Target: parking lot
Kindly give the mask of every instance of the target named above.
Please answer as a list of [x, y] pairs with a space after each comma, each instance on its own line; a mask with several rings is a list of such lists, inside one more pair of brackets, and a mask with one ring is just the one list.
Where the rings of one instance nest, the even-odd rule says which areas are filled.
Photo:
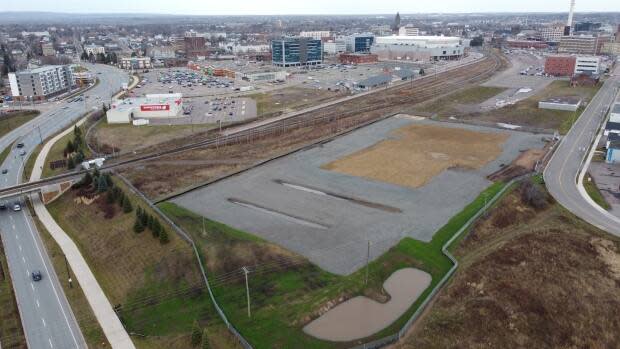
[[255, 118], [257, 114], [256, 102], [250, 98], [238, 97], [240, 98], [228, 97], [183, 97], [184, 117], [168, 118], [150, 118], [150, 124], [157, 125], [207, 124], [216, 123], [221, 121], [224, 124], [242, 121]]
[[[172, 201], [206, 217], [255, 234], [304, 256], [325, 270], [340, 274], [350, 274], [364, 265], [369, 241], [371, 245], [370, 258], [377, 258], [404, 237], [408, 236], [423, 241], [430, 241], [437, 230], [471, 201], [491, 183], [486, 177], [512, 161], [525, 149], [543, 147], [540, 135], [491, 128], [418, 120], [407, 117], [393, 117], [331, 141], [290, 155], [176, 198]], [[379, 143], [396, 137], [394, 131], [413, 124], [430, 125], [487, 133], [501, 133], [505, 136], [498, 155], [480, 168], [451, 167], [442, 171], [420, 187], [411, 187], [325, 169], [325, 165], [354, 153], [374, 147]], [[444, 161], [447, 154], [440, 154], [431, 148], [443, 140], [426, 143], [430, 160]], [[401, 176], [417, 176], [416, 169], [407, 169]]]

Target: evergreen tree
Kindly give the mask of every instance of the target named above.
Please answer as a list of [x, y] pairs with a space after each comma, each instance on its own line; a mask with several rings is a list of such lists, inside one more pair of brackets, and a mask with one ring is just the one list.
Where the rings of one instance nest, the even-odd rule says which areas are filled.
[[129, 213], [133, 211], [133, 207], [130, 201], [126, 196], [123, 202], [122, 208], [124, 213]]
[[209, 349], [210, 347], [209, 341], [208, 339], [208, 335], [206, 330], [205, 328], [202, 334], [201, 349]]
[[161, 244], [167, 244], [169, 241], [169, 237], [167, 232], [165, 228], [162, 228], [159, 233], [159, 240]]
[[73, 142], [70, 140], [69, 140], [65, 148], [66, 153], [69, 154], [73, 153], [75, 149], [74, 146]]
[[95, 167], [93, 171], [92, 177], [95, 179], [98, 179], [100, 175], [101, 175], [99, 169]]
[[108, 173], [106, 173], [103, 175], [107, 183], [108, 187], [110, 187], [110, 188], [114, 186], [111, 175]]
[[191, 345], [195, 347], [196, 346], [201, 343], [202, 339], [202, 332], [200, 327], [197, 321], [195, 320], [192, 326], [191, 337]]
[[108, 185], [106, 180], [104, 176], [99, 176], [98, 179], [97, 187], [97, 191], [101, 193], [106, 192], [108, 189]]
[[75, 162], [73, 158], [74, 157], [69, 157], [67, 164], [68, 169], [74, 169], [75, 167]]
[[141, 220], [143, 225], [146, 227], [148, 227], [148, 220], [149, 216], [147, 212], [144, 210], [142, 210]]
[[149, 214], [147, 220], [147, 226], [152, 232], [154, 229], [154, 220], [153, 216]]
[[140, 218], [136, 218], [133, 228], [134, 232], [136, 233], [140, 233], [144, 231], [145, 227], [143, 226]]

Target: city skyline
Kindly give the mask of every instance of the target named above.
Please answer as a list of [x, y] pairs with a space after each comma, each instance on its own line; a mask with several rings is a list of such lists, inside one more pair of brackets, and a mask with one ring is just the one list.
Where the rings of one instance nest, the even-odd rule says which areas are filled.
[[[335, 3], [327, 0], [321, 0], [293, 5], [276, 0], [266, 0], [259, 2], [250, 2], [239, 0], [215, 3], [199, 2], [188, 0], [171, 3], [163, 0], [146, 1], [142, 0], [129, 2], [114, 0], [104, 2], [98, 1], [90, 4], [88, 9], [83, 8], [83, 3], [75, 0], [61, 0], [54, 3], [40, 0], [34, 0], [26, 2], [10, 2], [4, 5], [5, 12], [35, 11], [65, 13], [131, 13], [154, 14], [189, 15], [313, 15], [326, 14], [343, 15], [347, 14], [356, 15], [388, 14], [398, 12], [406, 14], [429, 13], [464, 13], [499, 12], [568, 12], [569, 2], [564, 0], [556, 0], [544, 2], [529, 0], [518, 2], [498, 2], [486, 0], [475, 0], [465, 3], [454, 0], [447, 0], [440, 2], [425, 2], [413, 4], [404, 0], [394, 0], [386, 3], [367, 0], [357, 1], [354, 7], [350, 2], [339, 2]], [[575, 8], [576, 12], [609, 12], [620, 11], [620, 3], [613, 4], [605, 0], [595, 0], [578, 2]]]

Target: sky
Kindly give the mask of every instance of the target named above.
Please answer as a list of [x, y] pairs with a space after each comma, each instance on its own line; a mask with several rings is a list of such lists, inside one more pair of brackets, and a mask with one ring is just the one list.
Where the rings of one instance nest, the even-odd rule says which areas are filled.
[[[567, 12], [570, 0], [433, 0], [297, 0], [135, 0], [2, 0], [2, 11], [37, 11], [87, 13], [150, 13], [212, 15], [273, 15], [296, 14], [391, 14], [396, 12], [405, 13], [430, 13], [503, 12]], [[620, 0], [579, 0], [576, 5], [575, 12], [608, 11], [620, 11]]]

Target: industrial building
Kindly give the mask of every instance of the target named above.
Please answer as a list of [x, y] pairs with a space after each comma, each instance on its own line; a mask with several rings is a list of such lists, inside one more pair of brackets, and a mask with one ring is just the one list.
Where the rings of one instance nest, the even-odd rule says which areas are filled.
[[576, 58], [575, 56], [563, 55], [557, 56], [549, 56], [545, 58], [544, 72], [549, 75], [556, 76], [572, 76], [575, 70]]
[[581, 99], [577, 97], [555, 97], [542, 100], [538, 102], [538, 108], [543, 109], [547, 109], [565, 111], [575, 111], [579, 108], [582, 103]]
[[340, 63], [345, 64], [361, 64], [374, 63], [378, 62], [378, 56], [375, 54], [350, 53], [341, 53], [338, 57]]
[[558, 43], [563, 35], [564, 30], [564, 26], [563, 26], [559, 24], [557, 25], [553, 25], [542, 27], [540, 30], [540, 34], [542, 39], [547, 42]]
[[148, 69], [152, 69], [151, 58], [149, 57], [122, 57], [119, 64], [122, 69], [131, 70]]
[[321, 64], [323, 60], [322, 44], [321, 40], [301, 37], [285, 37], [281, 39], [272, 40], [272, 64], [278, 66], [287, 67], [313, 65]]
[[464, 54], [465, 46], [462, 39], [458, 37], [432, 36], [387, 36], [383, 37], [376, 37], [375, 42], [371, 49], [371, 53], [376, 54], [380, 60], [401, 60], [424, 61], [430, 61], [460, 59]]
[[288, 75], [287, 71], [271, 71], [267, 72], [259, 72], [245, 73], [242, 75], [242, 79], [250, 82], [267, 81], [285, 81]]
[[144, 97], [138, 98], [129, 98], [112, 103], [110, 108], [106, 114], [107, 122], [111, 124], [118, 123], [129, 123], [135, 120], [141, 119], [164, 118], [169, 118], [182, 117], [183, 103], [182, 94], [176, 93], [174, 94], [148, 94]]
[[69, 91], [74, 85], [74, 80], [71, 69], [69, 65], [51, 65], [29, 70], [22, 71], [14, 73], [9, 73], [8, 77], [13, 97], [17, 99], [29, 99], [38, 100], [45, 99]]
[[364, 34], [356, 34], [345, 37], [346, 49], [347, 52], [358, 53], [369, 53], [374, 41], [374, 35], [370, 33], [366, 33]]
[[363, 90], [368, 90], [379, 87], [389, 85], [392, 81], [392, 76], [387, 74], [380, 74], [382, 75], [373, 76], [361, 81], [356, 84], [356, 88]]

